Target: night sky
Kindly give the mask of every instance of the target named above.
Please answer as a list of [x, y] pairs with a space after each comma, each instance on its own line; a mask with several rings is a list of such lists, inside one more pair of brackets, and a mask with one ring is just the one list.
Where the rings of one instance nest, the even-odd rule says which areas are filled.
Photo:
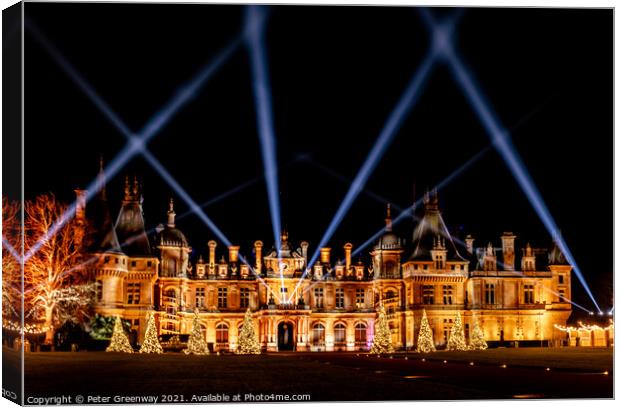
[[[466, 9], [459, 23], [457, 36], [460, 52], [512, 136], [513, 140], [602, 308], [609, 309], [612, 300], [613, 218], [613, 15], [612, 10], [512, 9]], [[387, 7], [280, 6], [271, 8], [267, 40], [283, 221], [292, 241], [309, 240], [313, 252], [349, 186], [322, 170], [316, 163], [351, 180], [356, 175], [394, 106], [428, 49], [429, 37], [415, 8]], [[201, 5], [25, 4], [26, 15], [90, 83], [132, 130], [136, 131], [242, 29], [245, 9], [239, 6]], [[151, 142], [148, 147], [198, 203], [204, 202], [263, 174], [247, 49], [243, 46]], [[26, 198], [51, 190], [66, 202], [73, 198], [73, 188], [86, 186], [97, 173], [99, 155], [110, 161], [126, 141], [26, 30], [25, 41], [25, 72]], [[440, 66], [433, 73], [417, 106], [413, 109], [365, 187], [401, 208], [412, 204], [414, 183], [419, 196], [490, 144], [490, 140], [445, 66]], [[515, 232], [519, 248], [529, 241], [536, 246], [549, 246], [551, 238], [499, 155], [492, 149], [440, 193], [440, 203], [447, 226], [463, 235], [472, 234], [480, 247], [490, 240], [498, 247], [502, 231]], [[249, 256], [252, 241], [261, 239], [270, 247], [273, 240], [265, 182], [262, 178], [204, 211]], [[168, 197], [175, 196], [177, 215], [189, 209], [139, 156], [107, 184], [114, 218], [120, 203], [123, 175], [143, 177], [145, 219], [149, 228], [165, 221]], [[344, 241], [359, 245], [383, 226], [384, 205], [362, 192], [331, 240], [334, 257], [341, 257]], [[178, 221], [197, 254], [206, 252], [206, 242], [215, 236], [195, 215]], [[575, 277], [572, 298], [589, 308], [594, 308]], [[410, 239], [413, 223], [408, 219], [395, 228], [404, 238]], [[438, 18], [454, 12], [451, 8], [432, 10]]]

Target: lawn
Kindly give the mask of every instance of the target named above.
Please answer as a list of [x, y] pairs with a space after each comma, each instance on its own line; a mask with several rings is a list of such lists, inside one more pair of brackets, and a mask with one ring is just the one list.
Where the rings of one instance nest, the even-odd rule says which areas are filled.
[[[148, 355], [140, 354], [118, 354], [101, 352], [53, 353], [27, 353], [25, 361], [26, 396], [90, 395], [95, 396], [182, 395], [178, 401], [190, 402], [192, 397], [222, 394], [229, 396], [251, 394], [309, 395], [311, 401], [504, 399], [526, 395], [543, 398], [613, 398], [612, 350], [606, 349], [568, 348], [560, 349], [522, 349], [495, 349], [478, 352], [437, 352], [429, 354], [395, 354], [392, 358], [353, 353], [280, 353], [253, 356], [188, 356], [181, 354]], [[16, 352], [4, 348], [5, 358], [17, 359]]]
[[491, 365], [504, 364], [512, 366], [545, 367], [560, 369], [594, 371], [613, 371], [613, 348], [588, 348], [584, 347], [576, 348], [564, 348], [503, 348], [489, 349], [482, 351], [469, 351], [465, 352], [451, 351], [439, 351], [428, 354], [411, 353], [406, 355], [410, 358], [433, 360], [441, 360], [482, 363]]

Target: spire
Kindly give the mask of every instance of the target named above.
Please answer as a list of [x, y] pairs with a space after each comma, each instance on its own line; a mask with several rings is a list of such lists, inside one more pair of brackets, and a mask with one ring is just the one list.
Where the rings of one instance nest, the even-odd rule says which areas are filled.
[[392, 230], [391, 208], [391, 207], [392, 206], [388, 203], [387, 205], [385, 223], [386, 223], [386, 227], [385, 228], [387, 232], [391, 232]]
[[125, 176], [124, 183], [124, 201], [130, 201], [131, 199], [131, 194], [129, 181], [129, 177], [127, 176]]
[[429, 192], [427, 188], [427, 190], [424, 197], [425, 211], [427, 212], [434, 211], [439, 211], [437, 190], [438, 189], [434, 188]]
[[174, 203], [173, 198], [170, 198], [169, 203], [169, 208], [168, 213], [167, 211], [168, 217], [167, 226], [171, 228], [175, 227], [175, 218], [176, 214], [174, 211]]
[[99, 199], [103, 200], [107, 200], [106, 187], [104, 168], [103, 160], [103, 156], [101, 155], [100, 154], [99, 163], [99, 170], [97, 178], [97, 189], [98, 191]]

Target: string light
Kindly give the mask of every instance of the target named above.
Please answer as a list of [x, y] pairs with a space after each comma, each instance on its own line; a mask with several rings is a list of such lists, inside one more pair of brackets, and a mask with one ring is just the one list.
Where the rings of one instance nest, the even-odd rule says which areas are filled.
[[199, 312], [196, 308], [192, 325], [192, 331], [189, 339], [188, 340], [188, 345], [184, 352], [187, 355], [191, 354], [200, 355], [207, 355], [210, 353], [208, 348], [208, 344], [204, 338], [201, 329], [199, 319]]
[[155, 313], [151, 312], [148, 317], [147, 330], [146, 328], [145, 338], [139, 351], [141, 353], [163, 353], [163, 350], [159, 341], [157, 337], [157, 330], [155, 324], [155, 319], [154, 314]]
[[121, 320], [121, 318], [117, 315], [115, 322], [112, 335], [109, 346], [106, 348], [106, 352], [114, 352], [133, 353], [133, 349], [131, 346], [128, 338], [124, 331]]
[[454, 323], [451, 328], [450, 335], [447, 345], [447, 350], [455, 350], [460, 351], [467, 350], [468, 348], [466, 341], [462, 322], [460, 312], [457, 312]]
[[470, 341], [469, 349], [474, 350], [486, 350], [488, 347], [488, 345], [484, 338], [484, 334], [478, 323], [478, 319], [474, 319], [474, 325]]
[[425, 353], [434, 352], [436, 351], [433, 338], [433, 333], [428, 321], [425, 310], [423, 309], [422, 319], [418, 336], [417, 347], [417, 351]]
[[254, 327], [252, 315], [249, 307], [246, 312], [240, 334], [239, 335], [239, 346], [236, 353], [241, 354], [261, 354], [260, 344], [257, 337]]
[[379, 314], [375, 326], [375, 334], [372, 346], [369, 353], [375, 354], [392, 353], [394, 352], [394, 348], [392, 344], [391, 333], [384, 308], [382, 306], [379, 310]]

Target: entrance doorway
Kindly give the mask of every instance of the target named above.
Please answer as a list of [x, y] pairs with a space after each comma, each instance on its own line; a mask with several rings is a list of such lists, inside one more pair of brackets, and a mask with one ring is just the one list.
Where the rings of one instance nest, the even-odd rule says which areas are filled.
[[278, 326], [278, 351], [289, 351], [294, 350], [294, 331], [293, 324], [289, 322], [281, 322]]

